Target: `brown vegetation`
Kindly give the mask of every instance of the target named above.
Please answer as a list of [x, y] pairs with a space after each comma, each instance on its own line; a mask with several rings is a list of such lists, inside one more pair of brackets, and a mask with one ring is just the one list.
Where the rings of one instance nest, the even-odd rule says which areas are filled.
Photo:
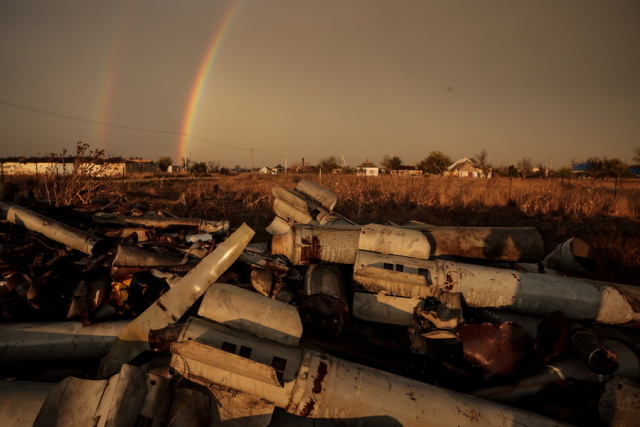
[[[360, 224], [388, 221], [399, 223], [415, 220], [437, 225], [478, 226], [536, 226], [547, 238], [547, 252], [571, 237], [580, 237], [595, 249], [601, 262], [599, 271], [591, 274], [589, 278], [636, 285], [640, 269], [640, 180], [581, 180], [500, 178], [484, 179], [468, 179], [433, 177], [362, 177], [326, 174], [320, 176], [242, 174], [238, 176], [218, 176], [203, 178], [184, 177], [175, 179], [169, 177], [119, 180], [118, 191], [93, 194], [93, 198], [128, 204], [138, 201], [147, 201], [157, 210], [164, 209], [182, 217], [199, 217], [207, 219], [229, 219], [233, 227], [245, 222], [257, 231], [256, 241], [265, 241], [269, 238], [264, 229], [273, 218], [271, 190], [275, 184], [291, 190], [301, 178], [314, 180], [338, 194], [339, 200], [335, 210]], [[39, 198], [48, 198], [43, 185], [37, 186], [33, 179], [20, 186], [25, 190], [31, 188]]]

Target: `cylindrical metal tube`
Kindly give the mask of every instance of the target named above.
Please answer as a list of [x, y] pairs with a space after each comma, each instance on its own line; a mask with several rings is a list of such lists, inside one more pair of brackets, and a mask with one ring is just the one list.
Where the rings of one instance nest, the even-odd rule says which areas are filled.
[[306, 180], [301, 180], [296, 186], [294, 191], [312, 200], [322, 207], [330, 211], [335, 207], [338, 199], [337, 195], [332, 191], [312, 181]]
[[29, 230], [37, 232], [57, 242], [89, 255], [97, 255], [101, 248], [97, 248], [103, 241], [83, 231], [74, 228], [32, 211], [11, 203], [0, 202], [0, 209], [6, 214], [6, 218], [9, 222], [23, 227]]
[[534, 314], [547, 314], [560, 310], [567, 318], [581, 320], [594, 320], [601, 323], [621, 325], [626, 324], [638, 324], [640, 320], [640, 288], [632, 286], [576, 278], [530, 273], [441, 260], [430, 261], [433, 284], [437, 287], [449, 291], [462, 293], [467, 304], [473, 307], [506, 307], [519, 312]]
[[116, 253], [113, 262], [113, 267], [172, 267], [184, 264], [183, 259], [178, 258], [142, 249], [138, 247], [122, 245], [118, 245]]
[[298, 224], [294, 226], [286, 233], [272, 236], [271, 253], [285, 256], [295, 265], [305, 265], [311, 263], [324, 261], [345, 264], [352, 264], [355, 260], [360, 232], [360, 226], [319, 226]]
[[99, 322], [85, 327], [78, 321], [51, 322], [45, 323], [3, 323], [0, 327], [0, 363], [22, 362], [99, 359], [106, 355], [110, 347], [122, 330], [130, 321]]
[[138, 225], [163, 229], [171, 226], [195, 227], [201, 232], [210, 233], [219, 236], [228, 234], [230, 229], [230, 222], [227, 220], [215, 221], [196, 218], [179, 218], [130, 216], [122, 215], [116, 215], [103, 212], [93, 215], [93, 221], [100, 223], [108, 223], [122, 225]]
[[[562, 425], [562, 423], [528, 412], [475, 398], [467, 395], [350, 362], [329, 355], [308, 350], [302, 351], [278, 344], [271, 343], [213, 324], [207, 327], [206, 323], [193, 319], [181, 339], [184, 345], [171, 348], [183, 353], [173, 354], [172, 367], [186, 378], [209, 387], [216, 385], [226, 387], [266, 399], [298, 416], [339, 420], [343, 424], [361, 424], [365, 419], [373, 425], [408, 426], [511, 426], [516, 425], [539, 426]], [[275, 384], [264, 374], [273, 368], [282, 371], [281, 384]], [[250, 349], [243, 358], [239, 353], [238, 348]], [[204, 345], [187, 341], [190, 336]]]
[[206, 292], [198, 310], [199, 315], [211, 320], [287, 345], [294, 346], [298, 345], [303, 329], [299, 314], [295, 307], [274, 299], [231, 285], [223, 283], [217, 283]]
[[595, 269], [597, 265], [596, 257], [593, 251], [586, 242], [578, 238], [572, 238], [558, 245], [550, 254], [546, 256], [542, 262], [544, 267], [560, 271], [571, 274], [584, 274], [591, 270]]
[[[466, 304], [471, 307], [498, 308], [508, 308], [518, 312], [539, 315], [549, 314], [555, 311], [561, 311], [568, 319], [585, 320], [594, 320], [601, 323], [616, 325], [640, 325], [640, 287], [568, 277], [523, 272], [519, 271], [437, 259], [423, 262], [427, 273], [421, 274], [409, 274], [391, 269], [368, 267], [354, 269], [354, 281], [370, 292], [385, 292], [392, 295], [423, 298], [435, 296], [441, 290], [463, 294]], [[390, 259], [391, 263], [400, 261]]]
[[538, 260], [542, 257], [544, 250], [544, 239], [538, 230], [533, 227], [450, 227], [429, 226], [419, 227], [407, 227], [422, 230], [432, 244], [432, 256], [449, 255], [480, 259], [486, 259], [507, 261]]
[[431, 256], [441, 256], [445, 255], [471, 258], [510, 261], [537, 260], [542, 257], [544, 246], [543, 237], [534, 227], [394, 227], [372, 224], [364, 226], [322, 226], [306, 224], [297, 224], [285, 233], [272, 236], [272, 253], [286, 255], [294, 265], [302, 265], [312, 262], [325, 261], [346, 264], [353, 264], [358, 249], [377, 252], [385, 254], [427, 259]]
[[592, 372], [607, 375], [612, 373], [619, 367], [619, 360], [617, 355], [610, 349], [602, 344], [598, 339], [596, 335], [585, 329], [578, 328], [572, 331], [571, 344], [572, 351], [578, 355], [589, 368]]
[[405, 228], [372, 224], [361, 226], [361, 231], [358, 244], [358, 249], [365, 251], [402, 256], [421, 259], [428, 259], [431, 251], [430, 243], [422, 232]]
[[304, 279], [303, 288], [306, 295], [300, 307], [300, 316], [305, 326], [320, 335], [338, 336], [347, 324], [349, 317], [349, 306], [346, 291], [346, 280], [339, 266], [333, 265], [316, 265], [308, 266]]
[[551, 364], [545, 365], [543, 369], [537, 373], [522, 379], [515, 384], [511, 385], [486, 388], [475, 391], [471, 395], [496, 402], [506, 403], [513, 402], [526, 397], [534, 395], [547, 386], [557, 381], [564, 380], [571, 378], [583, 381], [594, 382], [604, 382], [608, 377], [593, 373], [578, 359], [571, 358], [558, 360]]

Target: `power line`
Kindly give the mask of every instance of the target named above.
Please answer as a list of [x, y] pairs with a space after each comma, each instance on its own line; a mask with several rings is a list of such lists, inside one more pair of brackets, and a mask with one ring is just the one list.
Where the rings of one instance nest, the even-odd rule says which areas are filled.
[[149, 132], [166, 134], [177, 135], [184, 135], [184, 133], [180, 132], [167, 131], [161, 130], [142, 128], [135, 127], [111, 123], [92, 120], [68, 115], [49, 111], [22, 105], [0, 100], [0, 105], [3, 105], [24, 110], [57, 117], [88, 123], [130, 130], [145, 132]]

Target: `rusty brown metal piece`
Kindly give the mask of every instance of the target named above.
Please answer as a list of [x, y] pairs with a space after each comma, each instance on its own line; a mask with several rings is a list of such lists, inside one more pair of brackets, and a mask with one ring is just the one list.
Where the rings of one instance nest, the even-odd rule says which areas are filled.
[[181, 259], [155, 252], [148, 251], [134, 246], [118, 245], [115, 257], [113, 261], [113, 267], [148, 267], [152, 268], [173, 267], [187, 263], [187, 257]]
[[456, 330], [462, 342], [464, 358], [482, 367], [490, 374], [508, 375], [517, 372], [526, 358], [531, 353], [532, 347], [525, 330], [517, 324], [507, 322], [498, 324], [491, 323], [469, 324], [460, 325]]
[[447, 255], [500, 261], [523, 261], [528, 260], [537, 261], [542, 258], [544, 251], [544, 239], [538, 230], [532, 227], [444, 227], [429, 226], [425, 227], [409, 227], [423, 231], [431, 243], [433, 256]]
[[178, 218], [130, 216], [122, 215], [116, 215], [102, 212], [94, 215], [93, 220], [98, 223], [113, 224], [125, 226], [143, 226], [153, 228], [164, 229], [170, 227], [192, 227], [196, 228], [201, 232], [211, 233], [215, 235], [228, 235], [230, 229], [229, 221], [212, 221], [196, 218]]

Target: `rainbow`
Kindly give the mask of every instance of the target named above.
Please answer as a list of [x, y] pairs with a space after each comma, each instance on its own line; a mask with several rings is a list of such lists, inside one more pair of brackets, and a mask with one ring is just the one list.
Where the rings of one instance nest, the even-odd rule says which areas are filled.
[[99, 79], [98, 87], [101, 88], [96, 104], [94, 115], [98, 124], [96, 131], [95, 142], [95, 148], [100, 149], [105, 149], [107, 145], [107, 134], [110, 130], [108, 124], [111, 120], [111, 115], [116, 87], [116, 83], [118, 76], [118, 72], [125, 43], [131, 29], [131, 6], [128, 2], [125, 9], [121, 14], [122, 18], [117, 21], [118, 28], [115, 32], [116, 35], [111, 42], [105, 57], [105, 62], [102, 68], [103, 72]]
[[191, 88], [181, 127], [181, 135], [177, 144], [177, 153], [176, 162], [181, 162], [183, 158], [187, 158], [187, 137], [190, 132], [200, 103], [202, 93], [213, 65], [216, 57], [232, 23], [240, 8], [242, 0], [232, 0], [230, 4], [214, 31], [198, 68], [195, 79]]

